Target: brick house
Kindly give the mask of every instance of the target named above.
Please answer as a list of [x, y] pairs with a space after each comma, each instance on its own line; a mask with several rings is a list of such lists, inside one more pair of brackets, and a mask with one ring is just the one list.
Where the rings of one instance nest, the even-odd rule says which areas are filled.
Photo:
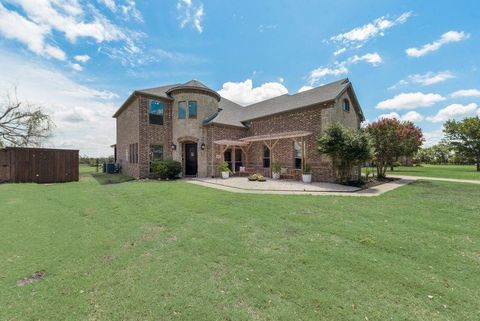
[[182, 175], [202, 177], [218, 176], [217, 168], [219, 163], [225, 160], [234, 173], [246, 168], [270, 177], [272, 161], [280, 163], [282, 168], [288, 168], [290, 172], [300, 172], [305, 163], [311, 166], [313, 181], [334, 181], [333, 173], [330, 159], [316, 151], [315, 140], [320, 132], [334, 122], [339, 122], [348, 127], [359, 128], [364, 117], [351, 83], [347, 78], [315, 88], [294, 95], [287, 94], [263, 101], [244, 107], [222, 97], [218, 93], [196, 80], [185, 83], [134, 91], [113, 116], [116, 120], [117, 134], [115, 149], [116, 162], [120, 163], [123, 174], [138, 178], [150, 177], [150, 163], [155, 160], [172, 159], [182, 163]]

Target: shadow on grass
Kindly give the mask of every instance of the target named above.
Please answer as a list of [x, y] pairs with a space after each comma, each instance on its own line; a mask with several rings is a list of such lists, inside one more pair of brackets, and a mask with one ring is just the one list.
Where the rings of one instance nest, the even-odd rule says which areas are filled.
[[105, 185], [114, 184], [124, 183], [130, 181], [135, 180], [134, 178], [127, 176], [119, 174], [115, 174], [97, 173], [91, 173], [92, 177], [101, 185]]

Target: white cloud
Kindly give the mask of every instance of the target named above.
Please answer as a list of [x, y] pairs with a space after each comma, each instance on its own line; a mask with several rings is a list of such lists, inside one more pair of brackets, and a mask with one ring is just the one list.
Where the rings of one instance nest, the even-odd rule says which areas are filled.
[[424, 117], [419, 113], [415, 111], [411, 111], [406, 113], [402, 116], [395, 112], [393, 112], [386, 114], [382, 114], [377, 117], [378, 120], [386, 118], [393, 118], [398, 119], [404, 121], [416, 122], [420, 122], [423, 121]]
[[82, 71], [83, 69], [83, 68], [80, 64], [76, 63], [72, 63], [70, 66], [76, 71]]
[[451, 97], [455, 98], [466, 97], [480, 97], [480, 90], [478, 89], [467, 89], [463, 90], [460, 90], [456, 91], [451, 94]]
[[85, 63], [90, 60], [90, 56], [88, 55], [77, 55], [73, 57], [75, 58], [74, 59], [79, 62]]
[[436, 115], [427, 118], [428, 121], [435, 123], [442, 122], [446, 121], [450, 119], [454, 119], [473, 115], [478, 112], [477, 107], [479, 106], [475, 103], [471, 103], [467, 105], [457, 104], [451, 104], [444, 108], [439, 110]]
[[419, 113], [415, 111], [409, 111], [401, 117], [401, 120], [407, 121], [414, 122], [414, 123], [423, 121], [424, 117]]
[[391, 112], [387, 114], [382, 114], [377, 117], [378, 120], [385, 119], [400, 119], [400, 115], [398, 113], [394, 112]]
[[312, 85], [319, 81], [321, 79], [327, 76], [339, 76], [348, 73], [348, 68], [343, 65], [337, 65], [334, 67], [320, 67], [311, 71], [308, 77], [308, 82], [309, 80], [310, 85]]
[[3, 92], [14, 85], [17, 86], [19, 100], [42, 106], [45, 111], [52, 116], [56, 126], [54, 136], [46, 146], [53, 147], [80, 149], [80, 153], [94, 156], [109, 155], [113, 152], [109, 146], [115, 141], [115, 121], [111, 117], [121, 102], [116, 94], [107, 90], [96, 89], [79, 83], [68, 77], [60, 71], [34, 61], [30, 61], [27, 57], [3, 51], [0, 51], [1, 58], [0, 63], [0, 91]]
[[49, 26], [42, 24], [38, 24], [22, 16], [16, 12], [8, 10], [0, 2], [0, 34], [7, 38], [16, 40], [26, 45], [29, 50], [39, 55], [47, 57], [51, 57], [62, 61], [66, 59], [66, 54], [60, 48], [48, 43], [46, 39], [50, 34], [50, 30]]
[[368, 53], [362, 56], [355, 55], [349, 58], [347, 61], [348, 64], [354, 64], [363, 61], [371, 64], [375, 66], [380, 64], [382, 63], [382, 59], [380, 55], [379, 54], [375, 52], [376, 53]]
[[298, 93], [303, 92], [314, 88], [311, 86], [305, 85], [301, 87], [298, 91]]
[[116, 12], [117, 8], [115, 2], [115, 0], [98, 0], [99, 2], [103, 4], [109, 9], [113, 12]]
[[429, 147], [439, 143], [444, 137], [444, 134], [442, 129], [436, 129], [436, 130], [425, 132], [423, 132], [423, 135], [425, 139], [425, 141], [423, 145], [426, 147]]
[[419, 92], [413, 93], [402, 93], [395, 96], [393, 98], [382, 101], [377, 104], [376, 108], [381, 109], [414, 109], [418, 107], [428, 107], [432, 106], [436, 103], [445, 100], [446, 98], [438, 94], [430, 93], [426, 94]]
[[413, 57], [420, 57], [425, 55], [431, 52], [433, 52], [439, 49], [444, 45], [453, 42], [458, 42], [469, 38], [470, 35], [465, 33], [464, 31], [459, 32], [457, 31], [449, 31], [444, 33], [441, 37], [432, 43], [428, 43], [424, 45], [420, 48], [410, 48], [406, 49], [407, 55]]
[[253, 83], [251, 79], [248, 79], [243, 82], [227, 82], [223, 84], [222, 88], [218, 92], [221, 96], [231, 100], [241, 105], [248, 105], [288, 93], [288, 89], [281, 83], [277, 82], [271, 82], [265, 83], [258, 87], [253, 87]]
[[347, 50], [345, 47], [341, 47], [343, 48], [340, 48], [333, 53], [335, 57], [336, 56], [337, 56], [343, 53]]
[[355, 55], [346, 59], [346, 60], [340, 62], [336, 62], [333, 66], [327, 67], [323, 66], [315, 69], [310, 72], [308, 76], [308, 80], [309, 86], [313, 86], [315, 84], [321, 79], [328, 76], [335, 76], [337, 77], [348, 73], [348, 69], [347, 66], [359, 63], [360, 62], [366, 62], [374, 66], [376, 66], [382, 63], [382, 58], [378, 53], [374, 52], [375, 53], [368, 53], [361, 56]]
[[[113, 23], [91, 4], [82, 5], [78, 0], [67, 0], [63, 1], [53, 0], [39, 0], [35, 1], [25, 0], [7, 0], [14, 5], [10, 11], [0, 4], [0, 31], [5, 37], [17, 40], [26, 45], [29, 50], [37, 54], [62, 60], [66, 60], [66, 55], [63, 50], [54, 44], [56, 34], [63, 34], [70, 43], [74, 43], [80, 38], [87, 38], [92, 39], [98, 44], [114, 43], [121, 44], [114, 49], [123, 54], [123, 59], [128, 59], [141, 54], [139, 47], [136, 43], [142, 34], [124, 28]], [[112, 49], [105, 46], [105, 48], [100, 47], [100, 51], [108, 53]], [[132, 0], [124, 0], [127, 7], [132, 4]]]
[[384, 16], [380, 17], [369, 23], [359, 27], [353, 29], [345, 33], [342, 33], [331, 37], [330, 40], [336, 43], [340, 43], [344, 46], [350, 46], [361, 47], [366, 42], [370, 39], [375, 37], [384, 35], [384, 31], [398, 25], [405, 23], [412, 13], [410, 12], [405, 12], [396, 18], [397, 19], [390, 20]]
[[407, 76], [407, 78], [401, 80], [396, 84], [388, 88], [391, 89], [395, 89], [402, 86], [411, 85], [420, 85], [425, 86], [432, 85], [438, 83], [443, 82], [449, 79], [455, 78], [455, 75], [449, 71], [445, 71], [441, 72], [428, 72], [424, 74], [415, 74]]
[[202, 33], [203, 31], [202, 21], [205, 14], [204, 11], [203, 4], [201, 3], [198, 5], [193, 5], [192, 0], [178, 0], [177, 4], [177, 8], [179, 15], [180, 27], [183, 28], [190, 23], [199, 33]]
[[275, 29], [279, 26], [276, 24], [272, 24], [266, 25], [260, 24], [262, 25], [259, 25], [258, 29], [260, 33], [265, 32], [263, 31]]

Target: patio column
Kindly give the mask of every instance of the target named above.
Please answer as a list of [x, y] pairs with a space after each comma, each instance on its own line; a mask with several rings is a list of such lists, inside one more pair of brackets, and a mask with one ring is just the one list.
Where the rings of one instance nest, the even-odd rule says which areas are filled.
[[305, 167], [305, 152], [304, 148], [305, 146], [304, 141], [304, 137], [302, 137], [301, 140], [301, 166], [302, 174], [303, 174]]
[[232, 171], [235, 175], [235, 161], [236, 163], [235, 155], [236, 149], [234, 145], [232, 148], [232, 153], [231, 158], [232, 156], [231, 160], [232, 164]]

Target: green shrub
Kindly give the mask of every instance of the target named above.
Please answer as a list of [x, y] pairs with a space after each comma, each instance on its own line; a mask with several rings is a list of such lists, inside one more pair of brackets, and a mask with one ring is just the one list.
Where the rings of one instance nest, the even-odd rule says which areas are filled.
[[262, 175], [258, 174], [255, 174], [248, 176], [248, 180], [251, 181], [256, 181], [265, 182], [266, 180], [266, 178]]
[[228, 163], [225, 161], [224, 161], [218, 165], [218, 170], [221, 172], [230, 172], [230, 170], [228, 166]]
[[154, 174], [162, 179], [173, 179], [177, 177], [181, 172], [182, 171], [181, 164], [180, 162], [171, 160], [164, 160], [162, 161], [155, 161], [152, 165], [152, 170]]
[[281, 171], [281, 164], [279, 162], [276, 162], [272, 163], [272, 172], [276, 173], [280, 173]]
[[312, 174], [311, 167], [309, 164], [306, 164], [304, 165], [303, 174], [309, 175], [310, 174]]

